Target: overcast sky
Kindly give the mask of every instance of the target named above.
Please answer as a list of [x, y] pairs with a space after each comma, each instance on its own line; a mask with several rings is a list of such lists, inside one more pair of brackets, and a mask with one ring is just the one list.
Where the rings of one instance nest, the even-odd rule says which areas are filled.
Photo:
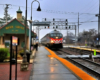
[[[72, 22], [76, 22], [73, 24], [77, 25], [78, 19], [78, 11], [79, 13], [79, 20], [80, 24], [79, 22], [80, 25], [81, 23], [79, 31], [82, 32], [84, 30], [88, 30], [93, 28], [98, 29], [98, 18], [94, 15], [99, 13], [99, 0], [37, 0], [40, 2], [40, 6], [42, 11], [40, 12], [36, 11], [37, 6], [38, 8], [38, 3], [36, 2], [34, 2], [32, 8], [33, 6], [33, 11], [32, 9], [33, 15], [32, 13], [33, 20], [37, 20], [42, 21], [43, 18], [47, 18], [48, 20], [52, 20], [54, 18], [58, 20], [61, 19], [68, 19], [68, 24], [72, 24]], [[14, 18], [16, 18], [16, 12], [18, 9], [20, 5], [21, 10], [23, 11], [22, 15], [25, 16], [25, 12], [26, 0], [4, 0], [0, 0], [0, 4], [11, 4], [11, 6], [9, 6], [8, 13], [9, 14]], [[28, 1], [28, 5], [27, 18], [29, 20], [31, 16], [31, 2], [34, 0], [27, 0]], [[41, 30], [40, 31], [40, 38], [42, 37], [49, 32], [53, 30], [47, 30], [43, 29]], [[4, 15], [4, 11], [5, 5], [0, 5], [0, 17], [1, 19]], [[67, 31], [65, 30], [60, 30], [63, 35], [65, 36]], [[69, 30], [69, 31], [74, 33], [74, 31]], [[89, 22], [91, 21], [97, 21], [95, 22]]]

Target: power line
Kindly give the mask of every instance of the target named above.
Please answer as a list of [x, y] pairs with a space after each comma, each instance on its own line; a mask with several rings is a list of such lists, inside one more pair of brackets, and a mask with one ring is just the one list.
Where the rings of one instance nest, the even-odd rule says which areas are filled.
[[85, 6], [78, 11], [82, 11], [80, 10], [84, 11], [86, 8], [92, 1], [91, 0], [86, 4], [85, 5]]
[[[65, 14], [73, 15], [77, 15], [78, 13], [79, 12], [74, 13], [76, 12], [72, 12], [60, 11], [50, 10], [42, 9], [43, 10], [40, 12], [45, 12], [52, 13]], [[82, 14], [93, 15], [97, 14], [95, 13], [91, 14], [93, 13], [79, 13]], [[13, 5], [11, 6], [20, 7], [18, 6], [20, 5]], [[25, 6], [20, 6], [21, 7], [25, 8]], [[36, 8], [33, 8], [33, 10], [36, 10]], [[31, 9], [31, 7], [29, 7], [27, 8]]]
[[[79, 13], [71, 12], [60, 11], [50, 10], [42, 9], [42, 12], [54, 13], [63, 14], [76, 15]], [[81, 13], [78, 15], [83, 15], [81, 14], [88, 15], [96, 15], [93, 13], [94, 14], [90, 13]], [[17, 5], [13, 5], [11, 6], [20, 7]], [[24, 8], [26, 7], [24, 6], [19, 6]], [[6, 5], [4, 4], [0, 4], [1, 5]], [[33, 10], [36, 10], [34, 7]], [[88, 21], [89, 20], [85, 21], [84, 23]], [[32, 9], [30, 7], [27, 8]], [[74, 22], [72, 23], [76, 23], [78, 22]], [[73, 17], [72, 19], [74, 19]], [[6, 11], [5, 10], [5, 12], [6, 12]], [[67, 19], [68, 19], [68, 18], [67, 17]], [[76, 19], [77, 19], [77, 18], [76, 17]]]
[[97, 9], [99, 6], [99, 4], [95, 5], [94, 5], [88, 10], [89, 12], [95, 10], [93, 9]]
[[[89, 12], [95, 12], [95, 8], [96, 9], [100, 6], [98, 5], [94, 5], [87, 10]], [[99, 10], [99, 9], [98, 8], [98, 10]]]
[[86, 22], [81, 22], [79, 23], [83, 23], [94, 22], [100, 22], [98, 21], [88, 21]]
[[[86, 6], [82, 9], [81, 9], [83, 12], [91, 10], [89, 9], [95, 5], [96, 2], [97, 4], [97, 1], [90, 6], [90, 5], [93, 1], [94, 0], [90, 0], [87, 5], [84, 5]], [[88, 7], [87, 8], [87, 6], [88, 6]]]
[[[84, 22], [80, 22], [79, 23], [85, 23], [96, 22], [100, 22], [98, 21], [82, 21]], [[70, 23], [78, 23], [79, 22], [75, 22], [67, 22]], [[79, 25], [80, 25], [81, 24], [79, 24]]]
[[[89, 0], [91, 1], [86, 5], [85, 5], [84, 9], [81, 9], [83, 12], [88, 11], [90, 12], [92, 8], [92, 10], [97, 7], [93, 7], [98, 5], [94, 5], [97, 3], [97, 1], [94, 3], [88, 8], [87, 5], [88, 7], [91, 3], [92, 2], [94, 1]], [[85, 7], [86, 7], [86, 8], [85, 9]], [[91, 8], [91, 9], [90, 10], [90, 8]], [[81, 14], [80, 13], [80, 15], [81, 15]]]

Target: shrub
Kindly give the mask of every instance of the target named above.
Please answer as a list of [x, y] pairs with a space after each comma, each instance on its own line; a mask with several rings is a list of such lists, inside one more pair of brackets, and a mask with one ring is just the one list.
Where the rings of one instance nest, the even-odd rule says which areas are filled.
[[3, 62], [4, 59], [6, 59], [7, 55], [9, 52], [7, 48], [0, 48], [0, 62]]

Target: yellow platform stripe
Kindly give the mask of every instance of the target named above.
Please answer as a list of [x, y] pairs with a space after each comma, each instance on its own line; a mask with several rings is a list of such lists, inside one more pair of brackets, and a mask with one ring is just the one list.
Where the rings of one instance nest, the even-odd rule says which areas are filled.
[[61, 58], [58, 56], [51, 50], [46, 47], [45, 47], [50, 53], [52, 55], [48, 55], [48, 57], [53, 57], [57, 59], [61, 62], [68, 68], [70, 69], [68, 70], [70, 70], [78, 77], [83, 80], [97, 80], [91, 76], [76, 66], [68, 61], [62, 58]]
[[[85, 50], [92, 51], [94, 51], [94, 49], [88, 48], [78, 47], [70, 47], [72, 48]], [[96, 49], [95, 50], [98, 52], [100, 52], [100, 50]]]

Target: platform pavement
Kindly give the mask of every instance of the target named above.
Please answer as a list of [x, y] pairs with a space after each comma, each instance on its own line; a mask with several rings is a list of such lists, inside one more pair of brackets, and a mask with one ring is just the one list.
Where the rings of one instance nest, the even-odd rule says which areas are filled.
[[30, 80], [79, 80], [78, 77], [77, 77], [70, 71], [62, 64], [57, 59], [53, 58], [50, 58], [47, 56], [51, 54], [42, 46], [40, 47], [39, 48], [37, 52], [36, 51], [36, 56], [34, 60], [32, 69], [30, 77]]

